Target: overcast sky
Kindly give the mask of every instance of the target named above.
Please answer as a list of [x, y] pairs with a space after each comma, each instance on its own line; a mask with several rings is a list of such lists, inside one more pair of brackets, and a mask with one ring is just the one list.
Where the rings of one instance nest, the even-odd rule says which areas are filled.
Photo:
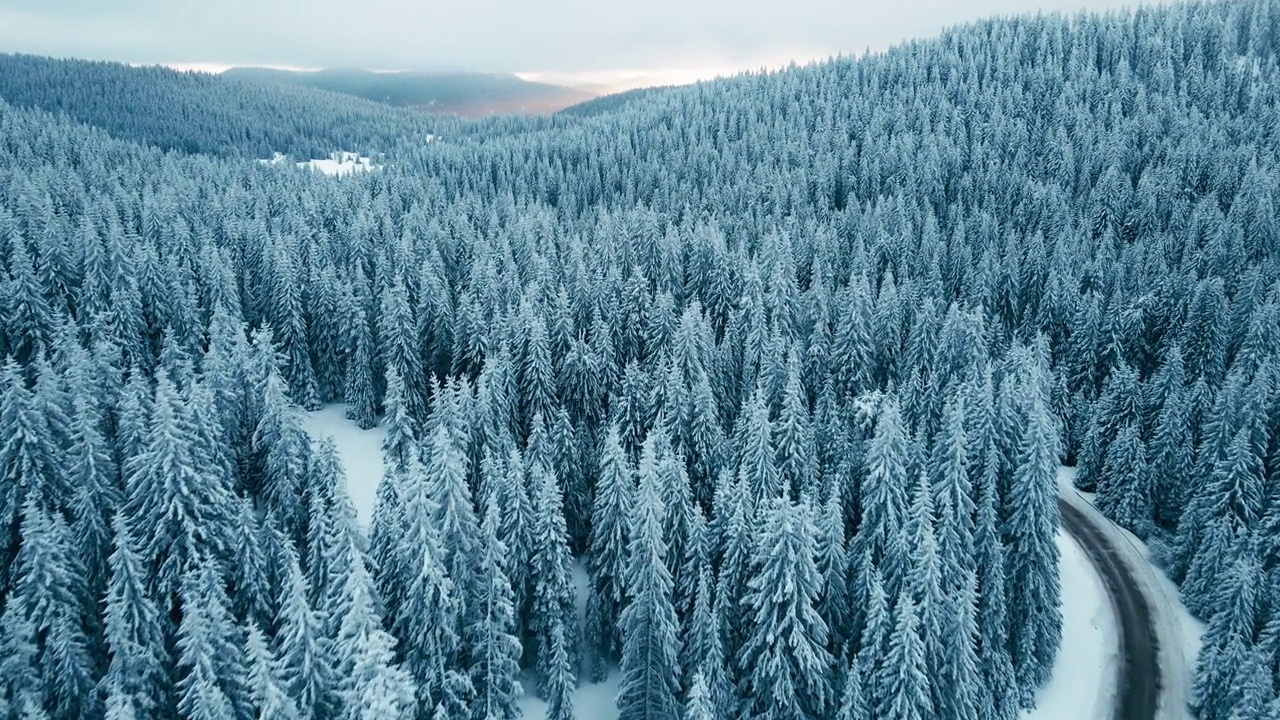
[[1134, 4], [1109, 0], [835, 0], [638, 0], [143, 0], [0, 0], [0, 51], [218, 69], [235, 64], [307, 68], [354, 66], [378, 69], [460, 69], [515, 72], [551, 80], [613, 82], [648, 78], [676, 82], [868, 49], [881, 50], [905, 38], [934, 35], [945, 26], [997, 14], [1051, 10], [1072, 12]]

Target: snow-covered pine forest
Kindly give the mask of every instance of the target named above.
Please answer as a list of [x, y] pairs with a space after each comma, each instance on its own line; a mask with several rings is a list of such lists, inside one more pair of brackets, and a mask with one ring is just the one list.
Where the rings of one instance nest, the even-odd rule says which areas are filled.
[[[621, 718], [1007, 720], [1029, 705], [1052, 671], [1061, 636], [1056, 474], [1065, 463], [1108, 515], [1147, 541], [1206, 627], [1191, 705], [1202, 720], [1280, 718], [1280, 1], [1246, 0], [1074, 17], [1023, 17], [972, 24], [880, 54], [600, 100], [548, 118], [434, 119], [322, 93], [105, 64], [0, 56], [0, 601], [0, 719], [506, 720], [518, 716], [522, 680], [558, 720], [574, 717], [573, 688], [618, 673]], [[386, 470], [369, 526], [357, 522], [334, 446], [308, 440], [301, 413], [340, 401], [360, 427], [384, 426]], [[256, 160], [279, 150], [303, 160], [341, 150], [380, 158], [381, 169], [338, 179]], [[587, 572], [587, 620], [577, 620], [574, 574]]]

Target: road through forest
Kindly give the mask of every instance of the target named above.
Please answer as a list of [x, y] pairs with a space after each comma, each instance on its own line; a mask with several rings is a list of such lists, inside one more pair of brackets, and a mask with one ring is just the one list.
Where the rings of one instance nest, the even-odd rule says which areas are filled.
[[1108, 538], [1087, 515], [1060, 498], [1059, 503], [1063, 527], [1081, 546], [1098, 572], [1111, 598], [1120, 632], [1115, 698], [1112, 716], [1113, 720], [1155, 720], [1160, 686], [1160, 673], [1158, 663], [1158, 643], [1149, 603], [1132, 574], [1132, 570], [1112, 545]]

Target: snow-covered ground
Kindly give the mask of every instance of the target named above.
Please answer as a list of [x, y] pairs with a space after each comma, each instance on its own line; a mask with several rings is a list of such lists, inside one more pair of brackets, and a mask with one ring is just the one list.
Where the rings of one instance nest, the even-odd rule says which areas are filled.
[[[328, 158], [320, 158], [294, 163], [298, 168], [314, 170], [330, 176], [342, 176], [358, 172], [362, 172], [379, 168], [371, 158], [353, 152], [340, 151], [332, 153]], [[268, 159], [260, 159], [259, 162], [265, 164], [279, 164], [287, 161], [288, 157], [278, 152]]]
[[[584, 661], [578, 669], [579, 684], [574, 694], [574, 707], [576, 716], [584, 720], [617, 720], [619, 713], [615, 701], [620, 685], [620, 672], [617, 667], [611, 667], [609, 677], [602, 683], [587, 682], [590, 670], [588, 664], [589, 658], [583, 653]], [[519, 703], [524, 717], [528, 720], [541, 720], [547, 716], [548, 704], [537, 696], [536, 678], [527, 673], [522, 680], [525, 694]], [[585, 627], [585, 611], [587, 599], [588, 574], [582, 561], [574, 561], [573, 576], [578, 623], [580, 629]]]
[[377, 489], [383, 475], [382, 443], [386, 433], [385, 427], [379, 425], [363, 431], [345, 416], [346, 407], [342, 403], [326, 405], [319, 410], [303, 414], [305, 430], [316, 440], [332, 436], [347, 477], [347, 490], [362, 525], [367, 527], [372, 518]]
[[[1060, 532], [1057, 541], [1061, 554], [1061, 580], [1063, 591], [1063, 642], [1051, 681], [1037, 696], [1037, 709], [1024, 713], [1023, 720], [1108, 720], [1115, 688], [1115, 665], [1118, 654], [1118, 635], [1115, 616], [1101, 579], [1078, 544], [1069, 536]], [[1172, 583], [1150, 565], [1147, 549], [1140, 541], [1102, 518], [1101, 525], [1121, 548], [1130, 548], [1135, 573], [1152, 603], [1160, 633], [1161, 667], [1167, 679], [1162, 694], [1162, 718], [1177, 720], [1190, 716], [1167, 713], [1167, 696], [1185, 697], [1199, 644], [1200, 626], [1185, 610]], [[383, 473], [381, 448], [386, 429], [381, 426], [362, 431], [345, 417], [345, 405], [333, 404], [304, 415], [305, 428], [313, 438], [332, 437], [346, 470], [348, 490], [360, 520], [367, 527], [372, 515], [377, 488]], [[587, 683], [588, 668], [585, 663], [579, 670], [580, 683], [575, 695], [576, 716], [593, 720], [616, 720], [618, 713], [614, 704], [620, 678], [616, 667], [604, 683]], [[526, 693], [520, 704], [527, 719], [545, 719], [547, 706], [536, 694], [535, 682], [526, 677]], [[576, 564], [574, 574], [580, 628], [585, 610], [587, 575], [580, 562]], [[1085, 498], [1069, 488], [1073, 469], [1064, 469], [1060, 478], [1069, 491], [1063, 494], [1096, 517], [1100, 517]]]
[[1150, 604], [1157, 637], [1161, 678], [1158, 716], [1162, 720], [1189, 720], [1193, 717], [1186, 703], [1190, 698], [1196, 660], [1200, 649], [1203, 624], [1192, 616], [1182, 603], [1177, 586], [1156, 565], [1149, 548], [1135, 536], [1114, 524], [1093, 507], [1093, 495], [1075, 490], [1072, 484], [1076, 470], [1072, 468], [1062, 468], [1059, 473], [1060, 496], [1096, 520], [1096, 524], [1108, 537], [1134, 571], [1133, 576]]
[[1060, 573], [1062, 592], [1063, 638], [1050, 682], [1037, 693], [1037, 708], [1023, 713], [1024, 720], [1110, 720], [1115, 689], [1116, 669], [1119, 651], [1117, 625], [1114, 611], [1102, 580], [1082, 548], [1071, 536], [1060, 530], [1056, 541], [1061, 554]]

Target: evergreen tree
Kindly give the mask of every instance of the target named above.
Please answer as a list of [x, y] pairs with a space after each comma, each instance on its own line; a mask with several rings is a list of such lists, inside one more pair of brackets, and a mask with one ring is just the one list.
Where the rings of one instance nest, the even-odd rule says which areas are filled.
[[679, 707], [679, 625], [672, 602], [672, 576], [667, 564], [667, 548], [662, 520], [664, 507], [657, 464], [654, 433], [645, 440], [639, 467], [639, 488], [634, 499], [625, 579], [627, 602], [619, 618], [623, 641], [621, 662], [622, 680], [617, 701], [620, 717], [646, 719], [676, 717]]
[[849, 667], [845, 674], [844, 686], [837, 709], [835, 720], [867, 720], [871, 717], [870, 712], [863, 690], [863, 680], [856, 656], [851, 662]]
[[923, 720], [934, 717], [935, 709], [930, 701], [931, 681], [926, 664], [924, 645], [917, 620], [916, 605], [905, 588], [899, 595], [894, 611], [894, 626], [887, 643], [887, 653], [882, 664], [878, 666], [875, 681], [879, 687], [877, 717], [892, 720]]
[[86, 623], [87, 600], [85, 595], [83, 566], [74, 552], [69, 530], [60, 512], [47, 510], [40, 492], [29, 493], [23, 508], [21, 530], [23, 544], [15, 563], [14, 594], [23, 598], [23, 604], [16, 606], [25, 610], [35, 630], [35, 666], [40, 668], [45, 706], [51, 718], [74, 718], [98, 712], [94, 693], [95, 661], [91, 654]]
[[587, 609], [587, 633], [594, 652], [592, 675], [595, 682], [603, 681], [606, 671], [606, 662], [619, 660], [621, 656], [622, 638], [618, 623], [625, 599], [624, 578], [628, 567], [629, 513], [633, 505], [634, 484], [633, 471], [621, 443], [616, 425], [610, 427], [601, 451], [599, 472], [596, 486], [587, 559], [592, 581]]
[[1119, 524], [1145, 538], [1150, 532], [1152, 524], [1151, 491], [1146, 449], [1139, 432], [1139, 428], [1131, 424], [1125, 426], [1109, 446], [1105, 463], [1097, 484], [1097, 501], [1098, 509]]
[[253, 711], [252, 717], [262, 720], [299, 720], [302, 716], [299, 712], [294, 700], [288, 693], [284, 684], [278, 675], [277, 662], [259, 629], [251, 624], [248, 629], [245, 654], [248, 671], [248, 681]]
[[515, 634], [515, 607], [506, 569], [508, 562], [505, 545], [499, 537], [499, 505], [492, 496], [486, 504], [480, 531], [478, 550], [476, 622], [469, 627], [471, 655], [471, 680], [477, 698], [471, 712], [477, 720], [512, 720], [520, 716], [518, 701], [522, 693], [518, 677], [521, 645]]
[[118, 708], [127, 708], [137, 717], [147, 717], [161, 708], [167, 692], [168, 673], [166, 666], [167, 657], [159, 610], [146, 588], [147, 580], [130, 526], [123, 512], [113, 517], [114, 549], [109, 559], [110, 575], [105, 601], [104, 632], [110, 659], [105, 675], [99, 684], [101, 694], [116, 703]]
[[1037, 398], [1032, 400], [1029, 417], [1008, 499], [1009, 519], [1004, 533], [1008, 538], [1006, 589], [1008, 602], [1007, 618], [1011, 618], [1009, 644], [1010, 654], [1024, 707], [1032, 702], [1033, 692], [1048, 679], [1061, 639], [1061, 591], [1058, 574], [1059, 551], [1054, 539], [1058, 523], [1058, 510], [1056, 502], [1056, 476], [1058, 464], [1058, 442], [1055, 429], [1043, 403]]
[[[567, 542], [567, 531], [562, 508], [561, 492], [555, 475], [542, 462], [535, 462], [529, 470], [529, 479], [532, 486], [532, 522], [529, 529], [530, 584], [531, 602], [529, 628], [535, 639], [537, 650], [537, 666], [545, 699], [552, 701], [555, 693], [561, 692], [566, 684], [571, 687], [575, 684], [575, 675], [568, 659], [563, 662], [557, 657], [555, 643], [559, 643], [566, 656], [577, 643], [572, 639], [576, 625], [574, 602], [574, 590], [571, 580], [571, 558]], [[561, 676], [567, 670], [569, 674], [567, 679]]]
[[231, 544], [234, 513], [231, 492], [221, 481], [220, 474], [201, 472], [201, 462], [190, 431], [190, 410], [165, 374], [161, 374], [156, 383], [153, 418], [144, 450], [126, 465], [128, 493], [124, 509], [138, 526], [147, 528], [150, 540], [141, 550], [145, 567], [162, 608], [169, 606], [183, 575], [198, 565], [197, 557], [222, 558]]
[[768, 508], [767, 523], [753, 559], [755, 573], [748, 583], [748, 593], [743, 601], [749, 610], [751, 622], [743, 652], [742, 694], [747, 699], [752, 717], [805, 719], [824, 717], [833, 700], [829, 684], [829, 674], [833, 661], [827, 650], [828, 630], [816, 607], [822, 583], [814, 561], [816, 533], [807, 507], [783, 499], [773, 501]]
[[286, 575], [278, 605], [279, 611], [275, 619], [275, 654], [278, 658], [275, 680], [280, 684], [292, 704], [299, 720], [323, 720], [336, 716], [338, 705], [333, 689], [338, 684], [334, 669], [329, 639], [325, 636], [320, 614], [312, 608], [308, 599], [310, 592], [307, 579], [300, 569], [296, 555], [288, 548], [285, 553]]
[[867, 451], [867, 465], [868, 473], [861, 486], [862, 520], [855, 539], [856, 546], [870, 554], [872, 561], [878, 566], [883, 565], [886, 592], [896, 593], [901, 584], [905, 568], [900, 565], [901, 557], [891, 552], [890, 544], [898, 537], [906, 517], [908, 478], [907, 461], [907, 441], [898, 404], [895, 399], [887, 399], [881, 408], [875, 431]]
[[180, 676], [177, 684], [178, 710], [182, 716], [191, 720], [212, 720], [216, 718], [252, 718], [252, 709], [247, 668], [243, 651], [242, 630], [235, 622], [230, 613], [220, 577], [212, 560], [202, 560], [183, 575], [181, 588], [182, 618], [177, 635]]

